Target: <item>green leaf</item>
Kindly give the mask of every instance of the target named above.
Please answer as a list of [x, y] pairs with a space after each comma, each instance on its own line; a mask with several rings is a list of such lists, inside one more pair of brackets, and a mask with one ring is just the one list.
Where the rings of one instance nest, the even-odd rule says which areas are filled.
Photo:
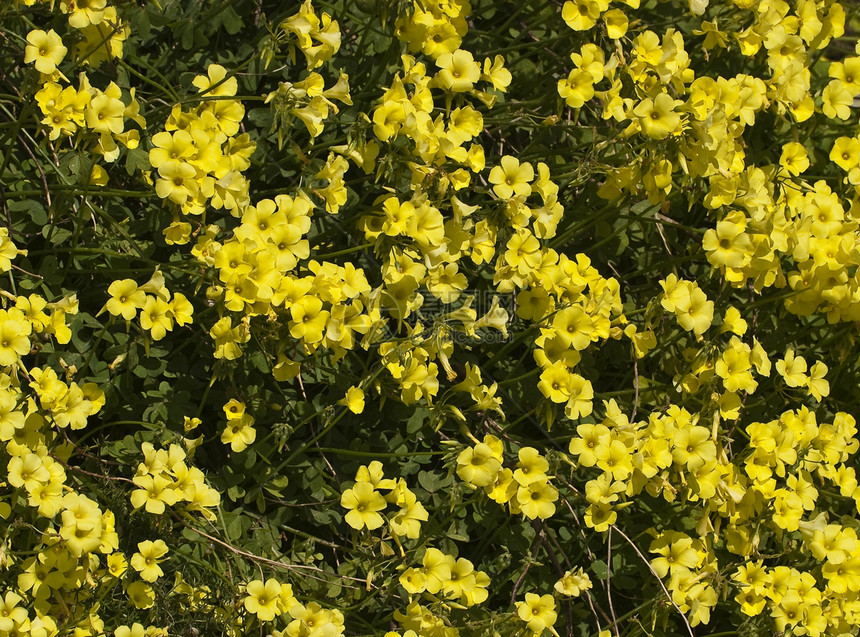
[[29, 200], [13, 201], [8, 203], [9, 211], [13, 213], [22, 213], [28, 216], [37, 225], [42, 226], [48, 222], [48, 218], [46, 210], [40, 201], [33, 199], [27, 199]]
[[421, 471], [418, 475], [418, 481], [422, 488], [431, 493], [448, 486], [453, 482], [453, 476], [449, 475], [444, 475], [435, 472]]
[[243, 28], [244, 24], [241, 18], [232, 7], [229, 7], [220, 13], [220, 21], [228, 34], [233, 35], [237, 33]]
[[133, 175], [138, 171], [145, 171], [150, 169], [151, 167], [148, 153], [140, 148], [133, 149], [129, 149], [126, 154], [125, 167], [128, 175]]
[[429, 412], [426, 408], [420, 407], [414, 411], [407, 421], [406, 425], [407, 433], [412, 434], [417, 433], [422, 427], [427, 419]]
[[461, 520], [455, 520], [450, 525], [446, 534], [450, 539], [463, 542], [467, 542], [470, 540], [465, 522]]

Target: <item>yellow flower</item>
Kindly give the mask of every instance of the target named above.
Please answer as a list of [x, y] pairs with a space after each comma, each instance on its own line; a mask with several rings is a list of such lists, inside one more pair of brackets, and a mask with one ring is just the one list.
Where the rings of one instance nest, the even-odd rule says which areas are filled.
[[619, 498], [619, 494], [626, 490], [626, 486], [624, 482], [618, 481], [613, 481], [613, 477], [611, 473], [603, 473], [595, 479], [590, 480], [586, 483], [585, 496], [588, 502], [597, 505], [608, 505], [616, 502]]
[[253, 417], [248, 414], [243, 414], [241, 417], [228, 419], [227, 425], [221, 435], [221, 439], [222, 443], [231, 445], [231, 449], [237, 453], [243, 451], [256, 440], [256, 431], [253, 426], [254, 421]]
[[27, 250], [18, 250], [13, 241], [8, 237], [9, 231], [4, 227], [0, 229], [0, 272], [5, 272], [11, 269], [11, 262], [19, 253], [26, 255]]
[[68, 493], [64, 496], [63, 503], [64, 509], [61, 514], [62, 522], [59, 534], [65, 541], [66, 547], [70, 553], [77, 557], [97, 550], [102, 543], [103, 526], [102, 521], [102, 513], [96, 502], [84, 496], [73, 493]]
[[34, 63], [37, 70], [46, 75], [52, 75], [57, 67], [64, 58], [68, 49], [63, 45], [62, 38], [52, 29], [47, 32], [40, 30], [33, 30], [28, 33], [24, 59], [25, 63]]
[[146, 302], [146, 294], [138, 288], [136, 282], [131, 279], [116, 280], [108, 287], [108, 293], [111, 297], [105, 306], [109, 313], [114, 316], [121, 316], [126, 320], [132, 320], [136, 315], [138, 309], [142, 309]]
[[685, 300], [686, 307], [682, 309], [676, 308], [676, 315], [678, 323], [681, 327], [688, 331], [693, 331], [697, 336], [703, 334], [711, 325], [713, 318], [713, 302], [708, 300], [704, 292], [696, 286], [692, 288]]
[[557, 618], [557, 614], [555, 608], [555, 602], [552, 596], [548, 594], [540, 596], [533, 593], [526, 593], [524, 601], [516, 602], [517, 612], [520, 619], [527, 623], [528, 628], [536, 635], [542, 633], [545, 629], [554, 625]]
[[176, 292], [168, 306], [168, 317], [174, 320], [180, 326], [192, 323], [193, 306], [184, 294]]
[[37, 488], [40, 484], [48, 482], [51, 478], [50, 472], [40, 456], [33, 453], [28, 453], [22, 456], [17, 455], [12, 457], [9, 461], [7, 467], [7, 480], [10, 486], [17, 488], [23, 487], [28, 491], [32, 491]]
[[564, 3], [562, 10], [562, 17], [569, 28], [576, 31], [582, 31], [590, 29], [595, 25], [600, 14], [607, 8], [608, 4], [605, 0], [596, 1], [594, 0], [579, 0], [573, 1], [569, 0]]
[[420, 569], [414, 568], [409, 568], [400, 575], [399, 581], [401, 585], [411, 596], [425, 591], [427, 579]]
[[138, 543], [138, 552], [132, 555], [131, 561], [131, 565], [140, 575], [141, 579], [148, 582], [154, 582], [164, 574], [159, 564], [167, 553], [168, 549], [165, 542], [159, 539], [154, 542], [149, 540]]
[[290, 313], [292, 320], [290, 324], [290, 333], [294, 338], [302, 340], [307, 344], [317, 343], [322, 340], [324, 331], [329, 317], [329, 312], [322, 310], [323, 304], [321, 300], [315, 296], [306, 295], [290, 306]]
[[549, 468], [549, 462], [540, 454], [538, 450], [532, 447], [524, 447], [519, 450], [518, 455], [519, 462], [513, 476], [519, 485], [525, 487], [535, 482], [541, 482], [546, 481], [547, 477], [546, 472]]
[[416, 495], [405, 487], [405, 482], [401, 480], [398, 489], [389, 494], [389, 500], [393, 500], [396, 505], [400, 506], [400, 510], [392, 515], [389, 522], [392, 532], [397, 535], [406, 536], [411, 539], [417, 539], [420, 533], [421, 523], [429, 519], [429, 515], [421, 503], [417, 501]]
[[524, 515], [530, 519], [540, 518], [541, 519], [546, 519], [552, 516], [555, 512], [556, 508], [554, 503], [558, 498], [558, 490], [554, 487], [545, 479], [540, 481], [530, 483], [528, 486], [521, 486], [517, 491], [516, 498], [520, 509]]
[[646, 98], [635, 107], [633, 112], [637, 117], [641, 128], [647, 136], [657, 140], [664, 139], [679, 129], [681, 122], [681, 115], [675, 112], [675, 108], [680, 105], [680, 101], [674, 99], [666, 93], [660, 92], [655, 99]]
[[597, 462], [596, 450], [602, 446], [607, 445], [610, 439], [610, 431], [604, 424], [582, 424], [577, 427], [577, 436], [573, 437], [569, 444], [569, 450], [571, 454], [579, 456], [578, 460], [578, 464], [585, 467], [593, 467]]
[[113, 95], [120, 94], [119, 88], [112, 82], [110, 87], [104, 92], [99, 92], [88, 104], [85, 112], [86, 124], [93, 132], [105, 134], [109, 133], [118, 134], [122, 133], [124, 128], [124, 118], [125, 104]]
[[661, 556], [651, 560], [651, 566], [660, 578], [665, 577], [669, 572], [673, 574], [680, 570], [687, 570], [695, 568], [699, 559], [697, 550], [693, 545], [693, 540], [682, 533], [673, 531], [667, 531], [651, 543], [649, 551], [653, 553], [657, 553]]
[[136, 581], [129, 585], [126, 592], [135, 607], [139, 609], [147, 609], [152, 607], [155, 602], [155, 594], [153, 588], [147, 583], [140, 581]]
[[426, 579], [426, 588], [429, 593], [436, 594], [442, 589], [443, 583], [450, 581], [451, 577], [452, 569], [456, 563], [454, 558], [443, 553], [439, 549], [433, 548], [428, 548], [422, 560], [422, 566], [419, 570]]
[[28, 612], [26, 607], [21, 603], [24, 601], [21, 596], [11, 591], [7, 591], [3, 597], [0, 597], [0, 632], [6, 632], [10, 633], [17, 632], [16, 626], [25, 626], [28, 618]]
[[188, 199], [193, 198], [198, 193], [197, 171], [191, 164], [176, 162], [167, 162], [158, 169], [159, 177], [155, 183], [156, 192], [160, 198], [169, 200], [178, 205], [184, 205]]
[[617, 517], [617, 513], [610, 505], [604, 504], [595, 505], [591, 504], [586, 510], [584, 517], [586, 525], [598, 532], [602, 532], [608, 530], [609, 526], [615, 524]]
[[384, 478], [383, 464], [379, 461], [373, 461], [367, 465], [360, 466], [356, 472], [355, 477], [355, 482], [368, 482], [376, 489], [394, 489], [396, 485], [396, 481], [392, 479], [388, 479]]
[[116, 552], [107, 557], [108, 572], [114, 577], [119, 578], [126, 572], [128, 565], [126, 558], [122, 553]]
[[349, 387], [345, 396], [339, 403], [347, 406], [348, 409], [355, 414], [359, 414], [362, 413], [365, 407], [365, 395], [362, 389], [358, 387]]
[[840, 137], [835, 140], [834, 145], [829, 155], [830, 160], [837, 164], [841, 168], [846, 171], [850, 171], [860, 165], [860, 139], [845, 137]]
[[228, 360], [233, 360], [242, 356], [242, 351], [238, 344], [247, 342], [250, 338], [250, 333], [246, 324], [242, 322], [233, 327], [230, 317], [225, 316], [213, 325], [209, 333], [215, 342], [215, 358], [224, 358]]
[[[797, 142], [789, 142], [783, 146], [780, 158], [780, 165], [792, 176], [796, 176], [804, 172], [810, 166], [807, 152], [804, 146]], [[833, 159], [833, 153], [831, 153], [831, 159]]]
[[592, 588], [592, 583], [589, 577], [581, 567], [575, 570], [568, 570], [559, 581], [556, 582], [554, 586], [555, 590], [564, 595], [570, 597], [575, 597]]
[[437, 58], [436, 64], [440, 69], [434, 79], [437, 86], [455, 92], [465, 92], [471, 90], [481, 76], [481, 68], [469, 51], [459, 49], [451, 53], [444, 53]]
[[772, 506], [772, 520], [779, 527], [790, 532], [798, 530], [800, 521], [804, 512], [802, 498], [796, 493], [787, 489], [778, 489], [774, 494]]
[[140, 488], [133, 491], [130, 497], [132, 506], [136, 509], [144, 507], [147, 512], [159, 515], [165, 512], [165, 505], [171, 506], [177, 502], [178, 497], [171, 481], [160, 475], [153, 475], [146, 474], [133, 477], [133, 482]]
[[234, 398], [228, 401], [222, 408], [227, 419], [229, 420], [242, 418], [245, 414], [246, 408], [245, 404]]
[[740, 316], [740, 311], [736, 308], [732, 306], [726, 309], [723, 319], [723, 323], [720, 327], [720, 333], [731, 332], [738, 336], [742, 336], [746, 333], [748, 325], [746, 321]]
[[801, 356], [795, 356], [793, 348], [788, 348], [783, 359], [777, 361], [775, 366], [777, 371], [783, 378], [789, 387], [802, 387], [808, 385], [808, 379], [806, 375], [807, 367], [806, 360]]
[[619, 9], [612, 9], [603, 14], [603, 19], [607, 29], [607, 35], [612, 39], [619, 39], [626, 34], [629, 24], [627, 16]]
[[828, 369], [824, 362], [818, 361], [812, 365], [809, 371], [809, 376], [807, 380], [807, 388], [810, 395], [820, 402], [822, 398], [828, 396], [830, 392], [829, 382], [825, 379]]
[[255, 579], [248, 583], [246, 587], [246, 591], [247, 595], [244, 599], [244, 606], [247, 611], [257, 616], [260, 621], [265, 622], [273, 620], [276, 616], [281, 614], [280, 602], [281, 598], [281, 584], [274, 579], [270, 579], [265, 582]]
[[153, 341], [161, 340], [173, 326], [173, 321], [169, 313], [170, 307], [167, 302], [158, 297], [151, 296], [147, 296], [141, 312], [140, 318], [141, 328], [149, 330]]
[[689, 471], [695, 471], [707, 462], [716, 460], [716, 446], [708, 429], [700, 426], [693, 426], [684, 428], [677, 432], [673, 441], [674, 447], [672, 454], [674, 462], [680, 465], [685, 465]]
[[184, 130], [177, 130], [172, 133], [166, 132], [159, 132], [152, 137], [153, 148], [149, 152], [149, 160], [152, 167], [158, 169], [169, 164], [177, 164], [195, 157], [198, 152], [191, 134]]
[[346, 522], [354, 528], [359, 530], [365, 527], [370, 530], [381, 527], [385, 521], [378, 512], [386, 508], [387, 504], [382, 495], [376, 491], [370, 482], [357, 482], [354, 487], [343, 492], [340, 505], [349, 510], [345, 517]]
[[591, 342], [594, 325], [592, 318], [579, 306], [575, 305], [558, 311], [553, 318], [552, 328], [555, 333], [564, 344], [577, 350], [585, 350]]
[[534, 171], [532, 165], [527, 162], [521, 164], [516, 157], [505, 155], [500, 160], [500, 165], [493, 168], [490, 173], [488, 181], [493, 184], [493, 191], [500, 199], [509, 199], [515, 196], [527, 197], [532, 191], [530, 184], [534, 177]]
[[463, 480], [475, 486], [481, 487], [491, 485], [495, 480], [496, 476], [501, 468], [501, 463], [495, 456], [492, 449], [486, 444], [480, 442], [474, 446], [466, 448], [457, 457], [457, 475]]
[[716, 229], [708, 229], [703, 236], [703, 247], [706, 251], [708, 260], [713, 266], [724, 266], [732, 268], [740, 268], [744, 266], [753, 251], [752, 244], [749, 237], [745, 232], [745, 226], [737, 223], [730, 219], [725, 219], [716, 223]]
[[504, 259], [507, 264], [518, 271], [520, 274], [525, 275], [537, 269], [541, 261], [540, 241], [527, 230], [518, 230], [509, 240], [506, 245], [506, 250], [504, 254]]
[[609, 438], [609, 444], [601, 444], [595, 450], [596, 463], [597, 467], [604, 471], [611, 474], [615, 480], [625, 480], [633, 473], [632, 456], [632, 452], [621, 440]]
[[483, 65], [483, 73], [481, 79], [492, 83], [494, 88], [501, 92], [506, 92], [507, 87], [511, 84], [512, 75], [504, 66], [505, 61], [503, 56], [497, 54], [492, 61], [488, 58], [485, 59]]
[[558, 81], [557, 88], [559, 96], [565, 99], [567, 105], [573, 108], [580, 108], [589, 100], [594, 96], [594, 91], [593, 78], [590, 73], [580, 69], [573, 69], [566, 78]]
[[452, 558], [451, 574], [448, 580], [443, 582], [442, 591], [447, 597], [456, 599], [467, 593], [474, 590], [476, 583], [474, 570], [474, 566], [471, 561], [461, 557], [454, 560]]
[[8, 310], [0, 310], [0, 366], [10, 366], [17, 363], [20, 357], [30, 352], [30, 335], [32, 328], [30, 323], [19, 309], [12, 308]]
[[752, 366], [750, 358], [751, 351], [748, 345], [740, 341], [737, 337], [733, 336], [727, 348], [716, 362], [714, 366], [714, 371], [723, 381], [724, 387], [730, 392], [745, 391], [750, 393], [756, 390], [757, 384], [750, 371]]
[[210, 96], [235, 96], [238, 88], [236, 77], [226, 78], [227, 70], [219, 64], [210, 64], [207, 69], [207, 76], [199, 75], [195, 77], [192, 83], [201, 93], [205, 93]]
[[853, 96], [851, 92], [842, 81], [835, 79], [830, 82], [824, 89], [822, 93], [822, 111], [827, 118], [846, 120], [851, 116], [851, 106], [853, 102]]
[[445, 242], [445, 232], [444, 221], [441, 212], [436, 208], [426, 203], [415, 209], [415, 214], [407, 219], [407, 235], [413, 238], [427, 253]]
[[141, 624], [136, 622], [130, 627], [126, 625], [121, 625], [116, 628], [114, 632], [114, 637], [145, 637], [147, 633], [146, 628]]

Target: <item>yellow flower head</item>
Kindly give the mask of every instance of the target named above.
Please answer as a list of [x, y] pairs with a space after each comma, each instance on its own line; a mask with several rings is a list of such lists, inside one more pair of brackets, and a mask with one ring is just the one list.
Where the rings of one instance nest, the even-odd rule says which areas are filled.
[[148, 540], [138, 543], [138, 552], [132, 555], [131, 561], [131, 565], [140, 575], [141, 579], [148, 582], [154, 582], [164, 574], [159, 565], [163, 557], [168, 553], [168, 548], [163, 540], [157, 540], [154, 542]]
[[363, 391], [360, 387], [350, 387], [341, 402], [341, 404], [345, 405], [349, 410], [355, 414], [359, 414], [363, 412], [365, 405], [365, 395]]
[[557, 614], [555, 608], [555, 602], [552, 595], [547, 594], [540, 596], [533, 593], [526, 593], [525, 597], [525, 601], [517, 602], [517, 614], [522, 621], [526, 622], [530, 631], [537, 635], [541, 633], [547, 628], [553, 626], [557, 618]]
[[371, 482], [357, 482], [354, 487], [343, 492], [340, 505], [349, 510], [345, 517], [346, 522], [355, 529], [366, 528], [370, 530], [377, 529], [383, 525], [384, 519], [379, 512], [386, 508], [387, 504], [382, 494], [375, 490]]
[[273, 620], [276, 616], [281, 614], [280, 604], [282, 588], [280, 583], [274, 579], [270, 579], [264, 582], [256, 579], [249, 582], [246, 587], [246, 596], [244, 599], [244, 606], [247, 611], [257, 616], [260, 621], [265, 622]]
[[68, 49], [63, 45], [62, 38], [52, 29], [47, 32], [40, 30], [34, 30], [28, 33], [24, 59], [25, 63], [34, 63], [36, 69], [41, 73], [47, 75], [53, 74], [57, 66], [64, 58]]
[[509, 199], [515, 196], [527, 197], [532, 191], [530, 184], [534, 177], [534, 169], [529, 162], [521, 163], [516, 157], [505, 155], [500, 160], [500, 165], [493, 168], [490, 173], [488, 180], [493, 186], [493, 191], [500, 199]]
[[642, 131], [649, 137], [653, 139], [661, 140], [678, 131], [681, 123], [681, 116], [674, 110], [682, 103], [666, 93], [661, 92], [654, 99], [645, 98], [634, 108], [633, 112], [638, 119]]
[[561, 579], [555, 583], [554, 587], [557, 592], [569, 597], [576, 597], [582, 594], [583, 592], [592, 588], [592, 583], [589, 577], [581, 567], [577, 569], [567, 571]]
[[435, 62], [440, 69], [434, 79], [439, 87], [455, 92], [465, 92], [471, 90], [481, 76], [481, 67], [469, 51], [459, 49], [451, 53], [442, 53]]

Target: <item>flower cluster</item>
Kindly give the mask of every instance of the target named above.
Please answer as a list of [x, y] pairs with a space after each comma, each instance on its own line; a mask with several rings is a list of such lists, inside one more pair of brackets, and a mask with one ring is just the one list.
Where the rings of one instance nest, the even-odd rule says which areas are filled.
[[860, 632], [860, 486], [857, 475], [857, 327], [860, 323], [860, 45], [850, 41], [859, 11], [833, 0], [690, 0], [681, 3], [593, 0], [497, 2], [491, 0], [305, 1], [283, 9], [270, 2], [209, 3], [13, 0], [0, 6], [3, 29], [0, 151], [0, 464], [7, 471], [0, 481], [0, 569], [9, 581], [0, 598], [0, 634], [51, 637], [205, 635], [456, 637], [694, 632], [845, 637]]
[[163, 231], [168, 242], [181, 245], [189, 242], [192, 229], [191, 222], [181, 220], [185, 215], [202, 216], [209, 204], [216, 209], [225, 209], [235, 216], [240, 216], [249, 203], [248, 194], [249, 185], [242, 173], [251, 165], [249, 160], [256, 146], [246, 133], [239, 134], [240, 124], [246, 111], [241, 101], [229, 99], [236, 94], [238, 85], [235, 77], [228, 77], [226, 69], [218, 64], [210, 64], [205, 75], [195, 76], [193, 83], [202, 99], [197, 106], [186, 111], [178, 104], [174, 106], [162, 132], [156, 133], [152, 138], [153, 147], [149, 152], [149, 162], [156, 171], [155, 188], [158, 196], [169, 201], [176, 212], [173, 222]]
[[173, 444], [167, 449], [155, 449], [151, 443], [143, 443], [142, 448], [144, 459], [138, 466], [133, 482], [139, 488], [131, 492], [130, 498], [132, 506], [136, 509], [143, 508], [149, 513], [159, 515], [164, 513], [166, 506], [172, 506], [180, 502], [186, 503], [184, 507], [186, 511], [198, 511], [208, 519], [215, 519], [215, 515], [210, 509], [219, 505], [220, 493], [206, 484], [204, 474], [196, 467], [186, 465], [186, 454], [180, 446]]
[[[362, 465], [356, 473], [354, 486], [344, 491], [341, 497], [341, 506], [349, 510], [344, 519], [353, 528], [359, 530], [365, 528], [372, 530], [382, 527], [387, 521], [389, 530], [396, 536], [404, 536], [411, 539], [418, 539], [421, 529], [421, 523], [427, 521], [428, 513], [416, 496], [408, 487], [402, 478], [397, 480], [384, 478], [382, 463], [377, 460], [367, 465]], [[390, 504], [400, 508], [386, 519], [381, 512]], [[384, 496], [379, 490], [389, 490]]]
[[182, 326], [192, 323], [193, 306], [184, 294], [177, 292], [171, 295], [164, 284], [164, 276], [157, 270], [155, 274], [146, 284], [140, 286], [132, 279], [115, 280], [108, 288], [110, 298], [104, 307], [112, 316], [121, 316], [128, 323], [139, 315], [140, 327], [148, 332], [152, 341], [160, 341], [175, 325]]
[[512, 514], [522, 513], [527, 519], [548, 519], [555, 513], [558, 490], [550, 483], [549, 462], [538, 450], [532, 447], [521, 447], [518, 452], [518, 461], [514, 470], [503, 467], [503, 444], [496, 436], [486, 435], [483, 441], [463, 450], [457, 457], [457, 475], [473, 488], [483, 487], [488, 496], [500, 505], [508, 505]]

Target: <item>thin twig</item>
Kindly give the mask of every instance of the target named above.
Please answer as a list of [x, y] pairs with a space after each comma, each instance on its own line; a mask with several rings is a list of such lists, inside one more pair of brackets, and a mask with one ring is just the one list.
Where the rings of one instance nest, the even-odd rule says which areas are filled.
[[[583, 530], [582, 524], [579, 519], [575, 511], [566, 498], [561, 498], [571, 513], [576, 523], [584, 542], [585, 549], [592, 563], [595, 561], [595, 557], [588, 545], [588, 540]], [[600, 632], [600, 620], [592, 598], [589, 592], [585, 591], [586, 597], [597, 626], [598, 632]], [[600, 612], [606, 622], [611, 621], [601, 607]], [[576, 489], [560, 478], [559, 479], [563, 482], [572, 490], [579, 493]]]
[[525, 568], [515, 583], [511, 595], [511, 605], [515, 603], [518, 590], [523, 580], [524, 580], [534, 561], [534, 556], [537, 550], [540, 538], [540, 531], [533, 541], [529, 555], [529, 559]]
[[662, 240], [664, 246], [667, 252], [670, 256], [674, 256], [672, 253], [665, 236], [662, 228], [662, 224], [658, 223], [657, 222], [656, 226], [658, 233]]
[[24, 269], [13, 263], [11, 266], [12, 268], [17, 270], [29, 276], [40, 279], [43, 279], [43, 276], [40, 275], [35, 273], [30, 272]]
[[52, 458], [69, 470], [79, 473], [102, 479], [114, 481], [126, 482], [132, 484], [136, 484], [131, 480], [124, 477], [99, 474], [85, 470], [79, 467], [74, 466], [67, 463], [55, 455], [54, 454], [50, 454]]
[[551, 540], [561, 556], [564, 560], [566, 567], [568, 570], [572, 567], [569, 559], [554, 534], [548, 526], [544, 524], [545, 529], [547, 533], [547, 537]]
[[[546, 551], [557, 571], [560, 578], [564, 577], [566, 571], [562, 567], [548, 539], [549, 529], [547, 523], [543, 522], [539, 537], [544, 545]], [[565, 597], [566, 607], [566, 612], [567, 618], [566, 631], [567, 637], [573, 637], [573, 626], [572, 605], [570, 597]], [[532, 525], [537, 529], [537, 523], [533, 521]]]
[[[271, 566], [288, 570], [298, 570], [313, 571], [334, 576], [334, 577], [356, 581], [366, 584], [366, 579], [357, 578], [350, 576], [332, 573], [328, 573], [318, 567], [307, 565], [289, 564], [273, 560], [244, 551], [227, 543], [192, 526], [176, 516], [183, 524], [186, 528], [229, 550], [234, 553]], [[325, 579], [310, 574], [306, 574], [306, 576], [319, 581], [327, 583]], [[341, 584], [341, 586], [358, 590], [358, 587], [345, 584]]]
[[[588, 545], [588, 540], [584, 532], [581, 521], [579, 519], [575, 511], [566, 498], [562, 497], [562, 500], [567, 506], [577, 523], [577, 526], [584, 541], [585, 550], [588, 554], [591, 561], [594, 562], [596, 558]], [[562, 479], [557, 477], [559, 479], [566, 484], [569, 488], [574, 489]]]
[[40, 164], [26, 142], [26, 140], [19, 134], [18, 138], [21, 143], [21, 145], [32, 160], [36, 168], [39, 173], [45, 194], [47, 204], [50, 209], [52, 203], [50, 192], [45, 173]]
[[691, 637], [695, 637], [691, 627], [685, 615], [674, 601], [671, 595], [665, 586], [662, 580], [653, 568], [650, 563], [631, 539], [622, 531], [619, 528], [615, 527], [615, 529], [631, 546], [643, 561], [657, 580], [673, 607], [677, 610], [683, 621]]
[[616, 615], [614, 610], [614, 606], [611, 591], [611, 547], [612, 533], [614, 528], [611, 524], [608, 529], [607, 540], [607, 568], [606, 587], [607, 597], [612, 618], [612, 623], [616, 637], [620, 637]]
[[592, 596], [588, 590], [584, 591], [584, 592], [596, 624], [598, 635], [601, 631], [600, 620], [597, 613]]
[[630, 422], [634, 422], [636, 418], [638, 407], [640, 385], [639, 385], [638, 362], [634, 353], [634, 360], [633, 364], [634, 376], [634, 401], [630, 418]]

